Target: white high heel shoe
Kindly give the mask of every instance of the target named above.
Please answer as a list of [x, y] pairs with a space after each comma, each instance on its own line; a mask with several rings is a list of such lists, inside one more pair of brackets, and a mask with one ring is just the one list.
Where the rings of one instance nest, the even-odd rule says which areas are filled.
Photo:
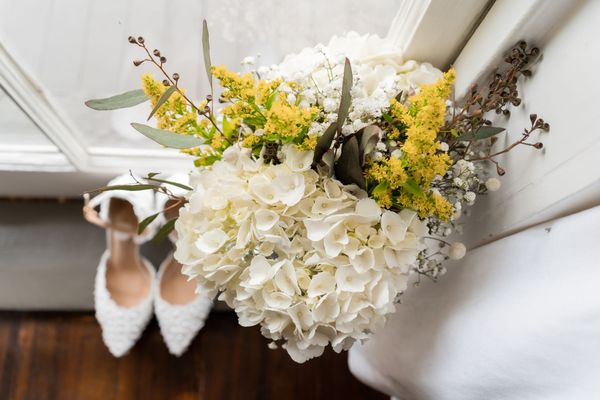
[[[148, 227], [141, 235], [136, 235], [137, 223], [155, 212], [155, 200], [153, 191], [106, 191], [90, 200], [85, 198], [84, 214], [87, 220], [106, 229], [107, 235], [107, 249], [102, 256], [97, 269], [94, 294], [96, 317], [102, 329], [102, 338], [111, 353], [116, 357], [126, 354], [139, 338], [152, 316], [155, 274], [153, 266], [139, 255], [139, 244], [151, 238], [156, 225]], [[108, 185], [133, 184], [133, 179], [128, 176], [121, 176], [111, 181]], [[99, 215], [93, 208], [100, 206]]]
[[[157, 276], [155, 292], [155, 312], [163, 338], [170, 353], [176, 356], [183, 354], [197, 333], [204, 325], [213, 303], [212, 298], [200, 293], [196, 293], [194, 283], [189, 281], [181, 272], [181, 265], [173, 257], [172, 252], [160, 266]], [[157, 202], [167, 208], [164, 217], [170, 219], [178, 216], [178, 209], [169, 209], [169, 202], [158, 197]], [[185, 184], [189, 181], [187, 175], [177, 175], [166, 179], [176, 182]], [[186, 192], [178, 188], [172, 190], [174, 195], [183, 196]], [[176, 241], [176, 234], [174, 230], [168, 237], [174, 244]]]
[[[157, 282], [155, 292], [155, 312], [164, 341], [170, 353], [176, 356], [183, 354], [193, 339], [204, 325], [213, 303], [212, 299], [204, 295], [193, 292], [191, 301], [184, 295], [174, 293], [172, 289], [163, 291], [162, 283], [165, 274], [181, 274], [181, 265], [174, 260], [171, 253], [160, 267], [157, 276]], [[178, 296], [182, 302], [178, 304], [173, 302]], [[163, 293], [170, 291], [170, 294], [163, 297]], [[186, 279], [182, 274], [182, 277], [176, 279]]]

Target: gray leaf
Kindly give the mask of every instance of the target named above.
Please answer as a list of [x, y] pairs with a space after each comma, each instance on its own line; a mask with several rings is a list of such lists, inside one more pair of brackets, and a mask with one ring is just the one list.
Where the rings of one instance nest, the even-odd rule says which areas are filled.
[[204, 143], [204, 140], [201, 139], [194, 136], [182, 135], [169, 131], [155, 128], [145, 125], [137, 123], [131, 123], [132, 127], [147, 137], [164, 146], [179, 149], [186, 149], [196, 147]]
[[479, 140], [491, 137], [503, 132], [505, 128], [486, 126], [482, 126], [474, 132], [472, 131], [466, 133], [460, 136], [457, 140], [460, 141], [472, 141]]
[[355, 136], [353, 136], [346, 141], [342, 147], [342, 152], [335, 166], [335, 174], [337, 179], [344, 184], [355, 184], [364, 190], [366, 186], [362, 170], [360, 164], [360, 159], [358, 142]]
[[160, 97], [157, 102], [155, 106], [152, 110], [147, 120], [150, 120], [155, 113], [169, 98], [177, 89], [177, 87], [173, 85], [168, 88]]
[[85, 102], [85, 105], [95, 110], [101, 110], [101, 111], [118, 109], [132, 107], [149, 100], [143, 90], [140, 89], [136, 90], [130, 91], [107, 98], [89, 100]]

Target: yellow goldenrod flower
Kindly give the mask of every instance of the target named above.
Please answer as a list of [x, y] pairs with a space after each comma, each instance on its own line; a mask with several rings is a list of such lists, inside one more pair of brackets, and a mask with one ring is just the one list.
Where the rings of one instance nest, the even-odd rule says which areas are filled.
[[[414, 209], [420, 217], [435, 216], [442, 219], [448, 219], [452, 212], [452, 205], [440, 195], [430, 192], [431, 184], [436, 175], [443, 176], [452, 163], [447, 153], [439, 151], [438, 133], [444, 124], [446, 109], [446, 99], [450, 96], [456, 72], [452, 69], [445, 73], [442, 79], [431, 85], [423, 85], [418, 93], [409, 97], [406, 105], [394, 99], [390, 103], [390, 114], [398, 122], [398, 126], [403, 126], [402, 131], [394, 125], [388, 133], [388, 140], [398, 140], [403, 134], [406, 138], [401, 146], [402, 159], [388, 158], [370, 163], [365, 172], [367, 178], [376, 182], [387, 182], [387, 187], [372, 194], [382, 207], [391, 207], [390, 203], [396, 206]], [[418, 186], [408, 190], [405, 185], [410, 184]]]

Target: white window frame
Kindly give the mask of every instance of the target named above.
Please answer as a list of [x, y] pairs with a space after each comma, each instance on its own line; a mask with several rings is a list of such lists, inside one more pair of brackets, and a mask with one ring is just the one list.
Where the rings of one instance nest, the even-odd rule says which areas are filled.
[[[461, 95], [470, 84], [489, 74], [504, 52], [520, 38], [528, 39], [543, 47], [549, 29], [568, 13], [568, 9], [578, 2], [534, 0], [400, 0], [398, 6], [399, 11], [389, 29], [388, 38], [402, 48], [406, 59], [427, 60], [441, 69], [453, 64], [459, 72], [456, 88], [457, 96]], [[77, 196], [85, 190], [101, 185], [110, 176], [127, 170], [168, 172], [176, 169], [185, 170], [190, 168], [189, 161], [183, 160], [174, 152], [163, 150], [122, 150], [96, 147], [86, 148], [76, 133], [76, 128], [48, 93], [10, 55], [6, 48], [0, 45], [0, 82], [15, 101], [56, 145], [69, 160], [78, 172], [43, 174], [44, 189], [37, 185], [27, 185], [36, 173], [0, 172], [0, 179], [9, 178], [14, 184], [13, 189], [9, 186], [0, 187], [0, 195], [52, 195]], [[467, 242], [474, 246], [516, 231], [528, 226], [581, 208], [599, 198], [600, 184], [594, 187], [595, 177], [589, 176], [570, 186], [568, 190], [548, 196], [543, 202], [531, 202], [509, 218], [503, 215], [502, 209], [474, 214], [465, 230], [473, 234]], [[535, 186], [517, 192], [506, 198], [508, 202], [526, 200], [548, 183], [540, 182]], [[36, 153], [36, 164], [28, 169], [36, 169], [39, 165], [51, 166], [56, 155]], [[573, 170], [583, 168], [578, 163], [589, 162], [589, 157], [571, 161], [569, 167]], [[26, 159], [16, 154], [12, 154], [15, 161]]]

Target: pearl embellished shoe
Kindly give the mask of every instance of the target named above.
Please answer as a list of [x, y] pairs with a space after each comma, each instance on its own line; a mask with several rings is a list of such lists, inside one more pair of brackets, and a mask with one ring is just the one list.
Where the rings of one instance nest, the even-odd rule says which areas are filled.
[[[122, 306], [113, 299], [106, 285], [106, 276], [108, 260], [111, 252], [107, 250], [103, 255], [97, 270], [94, 294], [96, 317], [102, 329], [102, 337], [105, 344], [113, 356], [120, 357], [126, 354], [138, 340], [151, 318], [153, 310], [153, 288], [150, 284], [147, 296], [141, 299], [139, 303], [129, 307]], [[147, 272], [149, 281], [154, 280], [155, 276], [154, 269], [147, 260], [142, 260], [144, 268]]]
[[[139, 338], [152, 316], [155, 285], [155, 274], [153, 266], [139, 254], [139, 244], [151, 238], [156, 226], [149, 226], [141, 235], [137, 235], [137, 223], [155, 212], [155, 203], [154, 192], [149, 191], [105, 191], [91, 199], [86, 194], [85, 199], [84, 214], [87, 220], [106, 229], [107, 235], [107, 249], [102, 256], [96, 272], [94, 296], [96, 317], [102, 329], [102, 338], [111, 353], [116, 357], [126, 354]], [[135, 183], [132, 177], [124, 175], [109, 182], [109, 186]], [[100, 213], [96, 212], [95, 207], [100, 207]]]
[[155, 291], [155, 312], [163, 338], [170, 353], [176, 356], [183, 354], [200, 329], [204, 326], [207, 317], [212, 307], [212, 299], [204, 295], [195, 293], [195, 283], [187, 281], [186, 277], [181, 272], [181, 265], [174, 260], [171, 253], [162, 264], [157, 275], [157, 283]]
[[[201, 293], [196, 293], [196, 284], [188, 280], [186, 276], [181, 273], [182, 266], [174, 259], [172, 252], [164, 261], [159, 268], [156, 282], [154, 307], [156, 316], [160, 327], [161, 333], [170, 353], [177, 356], [183, 354], [197, 333], [204, 325], [213, 303], [212, 299]], [[162, 217], [165, 221], [177, 217], [179, 210], [178, 205], [163, 197], [158, 197], [157, 201], [165, 210]], [[188, 184], [188, 175], [179, 174], [167, 178], [167, 180], [184, 184]], [[176, 187], [171, 189], [174, 195], [184, 197], [185, 191]], [[172, 243], [176, 242], [176, 234], [174, 230], [169, 236]]]

